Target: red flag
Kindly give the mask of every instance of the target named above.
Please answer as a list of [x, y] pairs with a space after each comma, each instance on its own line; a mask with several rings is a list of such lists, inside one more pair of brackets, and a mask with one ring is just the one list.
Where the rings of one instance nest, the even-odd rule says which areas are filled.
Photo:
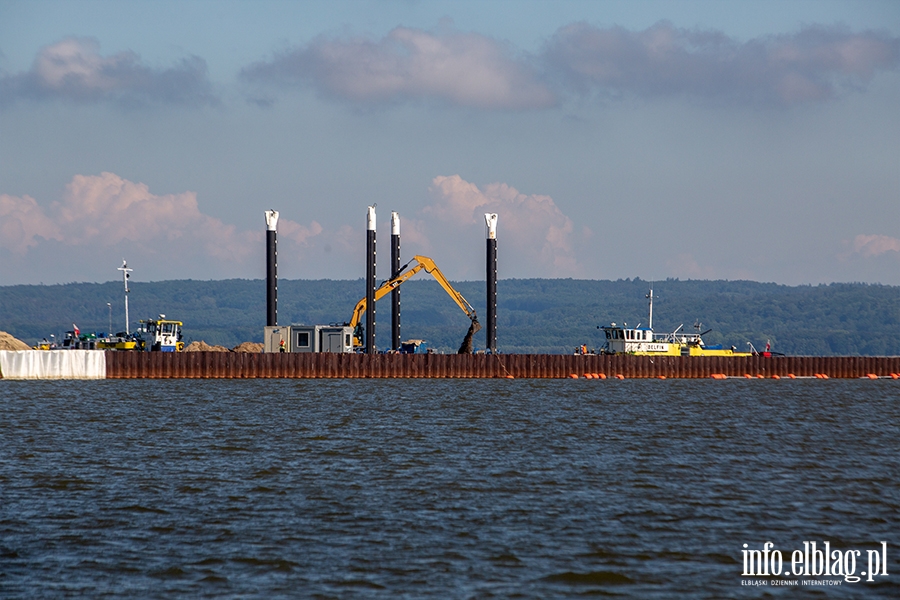
[[80, 331], [74, 323], [73, 322], [73, 327], [75, 336], [78, 336], [80, 333]]

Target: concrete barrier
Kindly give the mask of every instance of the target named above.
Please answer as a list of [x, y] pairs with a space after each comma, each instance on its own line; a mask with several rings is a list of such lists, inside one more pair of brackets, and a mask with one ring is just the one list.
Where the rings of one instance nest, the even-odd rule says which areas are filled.
[[22, 350], [20, 351], [0, 351], [0, 376], [4, 379], [103, 379], [107, 377], [106, 358], [108, 353], [95, 350]]

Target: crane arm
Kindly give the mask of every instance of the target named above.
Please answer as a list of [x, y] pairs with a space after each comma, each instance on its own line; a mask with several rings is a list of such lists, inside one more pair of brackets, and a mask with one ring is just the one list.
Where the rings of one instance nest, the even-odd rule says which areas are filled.
[[[384, 283], [375, 290], [374, 298], [376, 302], [420, 271], [424, 269], [427, 273], [431, 274], [447, 293], [475, 324], [477, 321], [477, 316], [474, 308], [459, 292], [455, 290], [431, 258], [419, 255], [415, 255], [412, 260], [402, 267], [394, 277]], [[351, 319], [348, 324], [356, 330], [367, 308], [367, 299], [364, 297], [355, 305]]]
[[[411, 263], [407, 263], [401, 270], [401, 274], [385, 282], [375, 290], [374, 299], [376, 302], [383, 297], [424, 268], [421, 263], [416, 265], [407, 271], [402, 271]], [[357, 304], [354, 309], [352, 317], [348, 324], [354, 328], [357, 326], [366, 310], [367, 304], [367, 298], [363, 297]]]
[[453, 287], [436, 265], [433, 260], [427, 257], [418, 255], [413, 258], [418, 262], [418, 266], [424, 268], [427, 273], [431, 274], [447, 293], [466, 314], [472, 321], [477, 321], [477, 316], [474, 309], [468, 301], [457, 291]]

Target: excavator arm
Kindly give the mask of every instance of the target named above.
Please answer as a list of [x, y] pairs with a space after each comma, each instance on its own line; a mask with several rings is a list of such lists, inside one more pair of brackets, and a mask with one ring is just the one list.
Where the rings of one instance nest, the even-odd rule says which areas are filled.
[[[374, 298], [376, 302], [383, 297], [422, 270], [432, 275], [459, 307], [463, 310], [473, 323], [469, 331], [480, 329], [475, 311], [471, 304], [457, 291], [453, 287], [431, 258], [419, 255], [415, 255], [413, 259], [401, 268], [390, 280], [386, 281], [375, 290]], [[367, 300], [364, 296], [355, 307], [351, 319], [348, 324], [354, 329], [354, 344], [358, 346], [362, 345], [362, 334], [358, 333], [360, 321], [365, 313], [367, 305]]]
[[[428, 273], [439, 283], [446, 292], [466, 314], [471, 321], [477, 321], [477, 316], [475, 311], [471, 304], [454, 288], [435, 264], [433, 260], [427, 257], [418, 255], [413, 258], [418, 264], [409, 271], [412, 272], [423, 268]], [[404, 275], [401, 275], [398, 279]]]

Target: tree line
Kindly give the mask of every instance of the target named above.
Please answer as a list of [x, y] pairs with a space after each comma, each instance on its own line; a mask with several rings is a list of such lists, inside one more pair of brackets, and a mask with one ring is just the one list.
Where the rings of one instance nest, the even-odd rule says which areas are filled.
[[[769, 342], [774, 350], [792, 355], [900, 355], [900, 287], [851, 283], [808, 286], [792, 286], [744, 281], [668, 280], [651, 283], [643, 280], [507, 279], [498, 283], [498, 346], [505, 353], [569, 353], [582, 344], [598, 350], [602, 343], [598, 326], [611, 323], [648, 324], [648, 292], [652, 284], [654, 295], [653, 327], [657, 333], [670, 332], [681, 326], [690, 333], [696, 324], [711, 330], [703, 339], [746, 350], [749, 342], [759, 350]], [[140, 319], [165, 317], [183, 321], [185, 342], [198, 340], [230, 347], [245, 341], [262, 341], [266, 315], [265, 280], [234, 279], [215, 281], [185, 280], [129, 283], [130, 330], [134, 330]], [[81, 331], [108, 332], [112, 320], [112, 333], [125, 330], [123, 282], [0, 286], [0, 328], [31, 345], [51, 334], [60, 336], [75, 323]], [[410, 280], [401, 287], [402, 338], [425, 339], [435, 351], [454, 352], [468, 330], [468, 318], [434, 280]], [[365, 295], [364, 280], [283, 280], [279, 281], [278, 312], [279, 324], [326, 324], [347, 322], [357, 301]], [[391, 311], [388, 296], [376, 306], [376, 342], [380, 349], [390, 346]], [[485, 283], [468, 281], [453, 284], [472, 304], [484, 322], [485, 315]], [[484, 348], [484, 331], [475, 336], [476, 348]]]

